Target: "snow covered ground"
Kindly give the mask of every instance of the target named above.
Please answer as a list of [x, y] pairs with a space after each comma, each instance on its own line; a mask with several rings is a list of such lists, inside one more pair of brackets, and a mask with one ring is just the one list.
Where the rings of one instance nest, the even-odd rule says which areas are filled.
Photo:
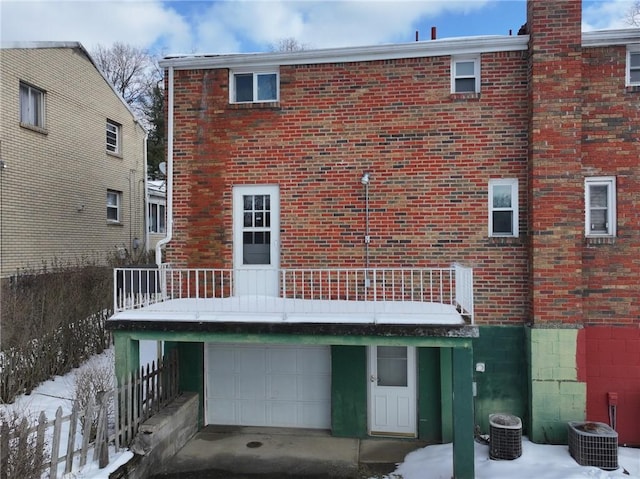
[[[640, 478], [640, 449], [626, 448], [619, 447], [619, 469], [615, 471], [605, 471], [592, 467], [584, 467], [577, 464], [569, 454], [567, 446], [535, 445], [523, 437], [523, 452], [520, 458], [510, 461], [498, 461], [490, 460], [488, 446], [477, 443], [475, 447], [475, 479], [511, 479], [515, 477], [543, 479], [579, 479]], [[64, 376], [45, 382], [29, 395], [20, 397], [11, 405], [0, 405], [5, 410], [13, 410], [36, 417], [42, 409], [48, 418], [52, 418], [60, 405], [65, 415], [70, 413], [75, 382], [76, 370]], [[410, 453], [405, 459], [387, 479], [450, 479], [452, 475], [452, 445], [433, 445]], [[99, 471], [97, 463], [90, 463], [80, 470], [75, 471], [66, 479], [107, 479], [109, 474], [132, 456], [130, 452], [115, 452], [110, 450], [110, 465], [105, 469]], [[81, 368], [94, 367], [112, 359], [111, 353], [107, 352], [84, 364]]]

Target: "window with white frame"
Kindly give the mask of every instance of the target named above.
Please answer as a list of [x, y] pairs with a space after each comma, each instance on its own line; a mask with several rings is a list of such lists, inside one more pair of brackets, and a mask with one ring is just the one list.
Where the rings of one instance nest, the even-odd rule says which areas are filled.
[[154, 233], [166, 233], [166, 208], [165, 204], [158, 203], [154, 202], [150, 202], [148, 206], [148, 218], [149, 232]]
[[616, 204], [615, 177], [592, 177], [585, 179], [585, 224], [586, 236], [615, 236], [616, 232]]
[[452, 57], [451, 64], [451, 89], [452, 93], [478, 93], [480, 90], [480, 57]]
[[489, 236], [504, 237], [518, 237], [518, 183], [517, 179], [494, 179], [489, 181]]
[[279, 97], [279, 72], [272, 70], [267, 71], [234, 71], [230, 72], [230, 82], [231, 86], [230, 91], [230, 99], [231, 103], [247, 103], [270, 102], [278, 101]]
[[107, 211], [107, 221], [117, 223], [121, 222], [121, 213], [122, 193], [118, 191], [112, 190], [107, 190], [107, 199], [106, 203]]
[[636, 45], [628, 48], [627, 53], [627, 69], [626, 76], [627, 74], [626, 83], [629, 86], [640, 86], [640, 46]]
[[44, 91], [20, 81], [19, 94], [20, 92], [20, 122], [25, 125], [29, 125], [44, 129], [44, 117], [45, 95]]
[[111, 120], [107, 120], [106, 125], [106, 150], [109, 152], [118, 154], [121, 150], [121, 125]]

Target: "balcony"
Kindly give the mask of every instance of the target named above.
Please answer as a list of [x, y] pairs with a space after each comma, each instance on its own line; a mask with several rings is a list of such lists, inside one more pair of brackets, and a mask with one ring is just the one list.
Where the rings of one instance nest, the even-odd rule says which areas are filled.
[[450, 268], [290, 269], [175, 269], [163, 264], [160, 268], [118, 268], [114, 270], [114, 320], [212, 322], [265, 323], [326, 323], [459, 326], [474, 325], [473, 298], [473, 269], [455, 263]]

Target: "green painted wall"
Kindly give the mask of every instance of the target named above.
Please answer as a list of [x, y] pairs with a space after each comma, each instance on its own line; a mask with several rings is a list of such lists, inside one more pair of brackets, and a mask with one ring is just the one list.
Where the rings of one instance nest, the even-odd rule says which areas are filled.
[[527, 328], [526, 332], [530, 379], [529, 402], [529, 438], [535, 443], [567, 444], [567, 421], [581, 421], [586, 419], [586, 383], [577, 380], [577, 347], [578, 329], [559, 329]]
[[441, 398], [440, 392], [441, 386], [440, 361], [440, 350], [437, 348], [418, 348], [418, 434], [421, 439], [431, 442], [438, 443], [442, 441]]
[[453, 377], [452, 348], [439, 348], [441, 381], [440, 386], [441, 408], [441, 419], [442, 443], [449, 443], [453, 441]]
[[[522, 419], [524, 430], [527, 423], [528, 405], [527, 385], [528, 381], [525, 328], [521, 326], [480, 326], [479, 331], [479, 337], [473, 340], [473, 352], [474, 380], [476, 384], [475, 411], [475, 420], [482, 433], [489, 434], [489, 428], [488, 416], [493, 413], [506, 413], [516, 415]], [[477, 363], [485, 363], [485, 372], [475, 371]]]
[[196, 392], [199, 396], [199, 425], [201, 428], [204, 424], [204, 343], [182, 342], [165, 342], [165, 353], [174, 350], [178, 350], [179, 364], [179, 376], [180, 390], [185, 391]]
[[474, 449], [474, 418], [472, 377], [473, 373], [473, 348], [452, 348], [453, 386], [453, 461], [454, 477], [458, 479], [471, 479], [475, 478]]
[[113, 332], [115, 356], [115, 372], [118, 383], [120, 384], [125, 377], [139, 369], [139, 341], [132, 339], [130, 335], [124, 332], [115, 331]]
[[366, 346], [331, 346], [331, 357], [332, 379], [331, 383], [332, 393], [332, 435], [342, 437], [367, 437], [367, 359]]

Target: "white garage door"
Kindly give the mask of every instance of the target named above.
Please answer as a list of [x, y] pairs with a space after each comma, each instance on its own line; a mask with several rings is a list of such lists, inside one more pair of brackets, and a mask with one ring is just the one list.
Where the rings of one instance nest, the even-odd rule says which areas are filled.
[[206, 414], [207, 424], [314, 428], [330, 429], [330, 346], [270, 345], [207, 344], [207, 354]]

